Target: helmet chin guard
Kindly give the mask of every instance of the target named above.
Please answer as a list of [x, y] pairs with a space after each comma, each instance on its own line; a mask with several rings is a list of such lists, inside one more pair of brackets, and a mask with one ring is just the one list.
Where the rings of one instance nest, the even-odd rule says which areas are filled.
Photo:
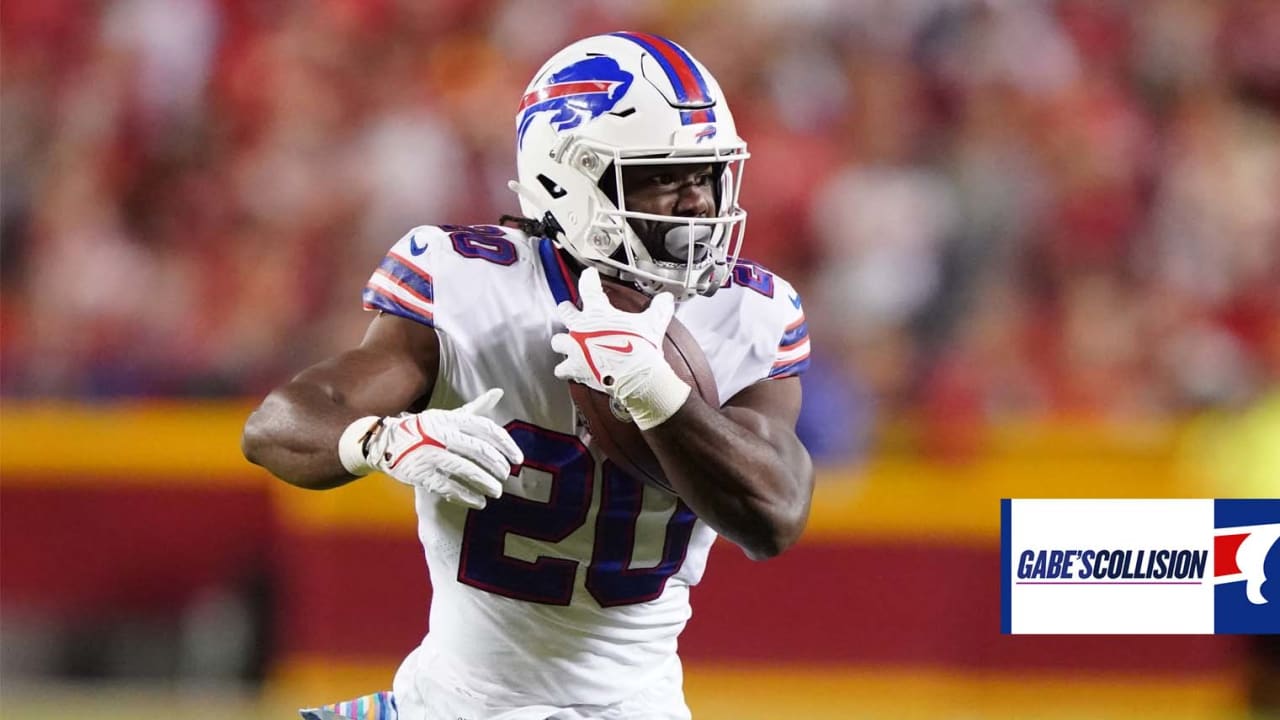
[[[738, 204], [744, 165], [749, 156], [716, 81], [704, 67], [673, 42], [650, 34], [621, 32], [578, 40], [551, 58], [529, 84], [517, 114], [517, 180], [508, 184], [518, 194], [524, 215], [537, 219], [552, 218], [560, 230], [552, 240], [581, 262], [614, 277], [635, 283], [644, 293], [671, 292], [679, 299], [714, 293], [728, 277], [740, 251], [747, 213]], [[720, 169], [714, 217], [687, 217], [640, 212], [626, 208], [623, 168], [630, 166], [707, 164]], [[632, 228], [632, 219], [667, 226], [662, 243], [669, 257], [655, 256]], [[600, 186], [606, 172], [612, 173], [617, 203]]]

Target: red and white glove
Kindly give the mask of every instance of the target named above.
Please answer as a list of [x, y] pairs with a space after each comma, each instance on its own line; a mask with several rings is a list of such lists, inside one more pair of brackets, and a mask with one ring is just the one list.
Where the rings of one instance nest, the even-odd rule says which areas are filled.
[[614, 308], [605, 295], [597, 269], [589, 268], [582, 273], [578, 286], [583, 308], [579, 311], [572, 303], [562, 302], [556, 310], [567, 331], [552, 336], [552, 349], [567, 356], [553, 369], [557, 378], [579, 382], [617, 399], [628, 412], [641, 430], [647, 430], [664, 422], [683, 406], [692, 390], [666, 362], [662, 348], [663, 339], [674, 312], [674, 298], [669, 292], [658, 293], [643, 312], [633, 313]]
[[394, 417], [364, 417], [350, 424], [339, 440], [339, 457], [349, 473], [360, 476], [379, 470], [400, 482], [436, 493], [448, 501], [479, 509], [485, 507], [488, 498], [500, 498], [503, 488], [502, 483], [510, 474], [512, 467], [523, 463], [523, 453], [505, 429], [483, 415], [492, 410], [503, 395], [502, 389], [493, 388], [456, 410], [431, 410]]

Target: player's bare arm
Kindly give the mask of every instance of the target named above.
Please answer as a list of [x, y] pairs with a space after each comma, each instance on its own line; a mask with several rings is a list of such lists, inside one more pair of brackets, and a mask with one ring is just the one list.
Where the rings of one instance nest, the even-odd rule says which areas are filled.
[[814, 483], [811, 458], [793, 430], [802, 404], [799, 378], [760, 381], [736, 394], [722, 409], [712, 408], [694, 393], [673, 416], [644, 434], [657, 456], [669, 481], [692, 510], [719, 533], [742, 547], [754, 560], [774, 557], [799, 539], [808, 516]]
[[345, 469], [338, 456], [339, 439], [347, 427], [359, 417], [395, 415], [415, 405], [422, 398], [429, 397], [436, 376], [439, 359], [439, 341], [432, 328], [388, 314], [379, 314], [371, 323], [360, 346], [306, 369], [268, 395], [248, 419], [242, 438], [242, 448], [246, 458], [293, 485], [308, 489], [327, 489], [343, 485], [357, 478]]

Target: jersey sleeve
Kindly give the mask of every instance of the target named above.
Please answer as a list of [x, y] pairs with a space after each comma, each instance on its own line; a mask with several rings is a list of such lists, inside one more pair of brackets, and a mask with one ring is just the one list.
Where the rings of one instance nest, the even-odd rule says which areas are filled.
[[385, 312], [419, 322], [430, 327], [435, 327], [435, 290], [432, 269], [433, 260], [428, 240], [432, 234], [442, 234], [438, 228], [422, 226], [413, 229], [394, 245], [371, 276], [363, 291], [363, 307], [367, 310]]
[[782, 307], [783, 326], [772, 366], [768, 376], [770, 380], [801, 375], [809, 367], [810, 343], [807, 322], [799, 294], [786, 283], [779, 279], [780, 290], [778, 302]]

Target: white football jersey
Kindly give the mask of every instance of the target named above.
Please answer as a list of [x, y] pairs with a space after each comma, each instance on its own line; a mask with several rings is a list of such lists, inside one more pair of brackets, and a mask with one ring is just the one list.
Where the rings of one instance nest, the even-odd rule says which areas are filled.
[[[453, 409], [495, 386], [506, 391], [493, 415], [522, 448], [526, 462], [506, 481], [503, 496], [479, 511], [452, 504], [425, 490], [417, 490], [418, 533], [425, 550], [433, 591], [429, 628], [414, 671], [462, 695], [485, 699], [494, 706], [612, 704], [632, 696], [677, 669], [676, 640], [690, 615], [689, 588], [700, 580], [715, 533], [674, 495], [626, 475], [586, 443], [566, 382], [555, 378], [552, 368], [563, 358], [550, 348], [551, 335], [562, 330], [554, 310], [559, 301], [577, 301], [576, 281], [553, 243], [502, 226], [417, 227], [394, 245], [365, 288], [363, 305], [435, 327], [441, 343], [440, 367], [430, 407]], [[808, 364], [809, 340], [800, 301], [787, 281], [743, 260], [720, 292], [680, 303], [675, 315], [698, 341], [716, 378], [721, 404], [754, 382], [800, 374]]]

